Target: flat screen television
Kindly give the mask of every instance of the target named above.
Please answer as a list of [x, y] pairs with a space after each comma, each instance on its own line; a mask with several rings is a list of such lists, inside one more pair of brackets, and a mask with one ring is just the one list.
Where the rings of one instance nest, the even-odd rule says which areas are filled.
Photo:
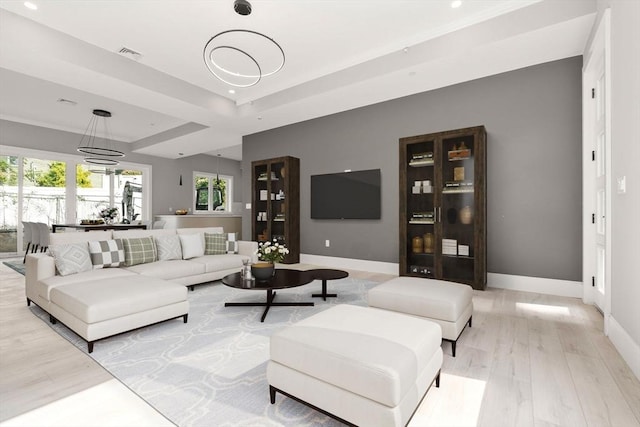
[[381, 173], [379, 169], [357, 171], [317, 175], [311, 175], [311, 219], [381, 219]]

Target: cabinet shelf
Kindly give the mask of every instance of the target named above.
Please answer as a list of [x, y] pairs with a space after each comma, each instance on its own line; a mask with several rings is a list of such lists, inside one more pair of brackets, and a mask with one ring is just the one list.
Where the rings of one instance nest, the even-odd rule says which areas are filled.
[[[289, 253], [283, 262], [288, 264], [299, 262], [300, 241], [299, 222], [299, 180], [300, 174], [298, 158], [288, 156], [255, 161], [251, 162], [252, 170], [252, 240], [261, 241], [271, 241], [275, 239], [288, 247]], [[267, 219], [258, 219], [260, 217]]]
[[409, 162], [409, 166], [414, 167], [419, 167], [432, 166], [434, 165], [434, 161], [432, 160], [425, 160], [421, 161], [413, 161]]
[[[400, 275], [440, 279], [468, 284], [477, 289], [485, 289], [487, 280], [486, 259], [486, 132], [483, 126], [468, 128], [403, 138], [399, 140], [400, 168], [399, 184], [400, 208], [399, 225]], [[434, 253], [413, 253], [413, 249], [420, 246], [420, 240], [434, 242]], [[415, 184], [421, 184], [427, 181], [431, 193], [413, 193]], [[425, 213], [434, 212], [433, 217]]]
[[472, 193], [474, 192], [474, 188], [466, 188], [462, 187], [464, 188], [446, 188], [442, 190], [442, 193], [445, 194], [467, 193]]

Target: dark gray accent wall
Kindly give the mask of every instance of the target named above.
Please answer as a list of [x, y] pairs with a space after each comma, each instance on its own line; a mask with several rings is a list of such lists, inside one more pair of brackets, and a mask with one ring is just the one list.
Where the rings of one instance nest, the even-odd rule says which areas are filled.
[[[116, 142], [118, 148], [124, 151], [126, 155], [125, 160], [131, 162], [152, 165], [152, 214], [169, 214], [169, 207], [175, 209], [192, 207], [193, 193], [191, 183], [193, 171], [216, 173], [217, 169], [217, 158], [209, 155], [196, 155], [174, 160], [159, 157], [133, 153], [129, 144]], [[19, 147], [67, 154], [78, 155], [76, 149], [81, 138], [78, 134], [4, 120], [0, 120], [0, 145]], [[220, 174], [233, 176], [235, 183], [233, 199], [237, 202], [242, 201], [242, 194], [240, 162], [228, 159], [220, 159]], [[179, 185], [179, 174], [183, 174], [183, 186]]]
[[[488, 272], [579, 281], [581, 277], [582, 226], [581, 117], [581, 79], [582, 57], [574, 57], [497, 75], [254, 134], [243, 138], [243, 191], [245, 203], [251, 199], [250, 165], [253, 160], [290, 155], [301, 159], [301, 253], [398, 263], [398, 223], [399, 211], [398, 188], [398, 138], [484, 124], [488, 133], [488, 230]], [[372, 168], [380, 168], [382, 176], [382, 218], [378, 220], [311, 220], [310, 215], [310, 175]], [[244, 211], [243, 234], [250, 235], [250, 212]], [[330, 240], [330, 248], [325, 247], [325, 240]]]

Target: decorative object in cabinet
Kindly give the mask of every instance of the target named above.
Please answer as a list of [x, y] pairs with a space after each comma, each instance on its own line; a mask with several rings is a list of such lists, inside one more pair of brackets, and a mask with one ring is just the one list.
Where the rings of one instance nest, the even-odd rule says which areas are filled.
[[299, 214], [300, 210], [299, 203], [299, 159], [290, 156], [254, 161], [252, 163], [252, 239], [259, 242], [274, 241], [285, 244], [289, 251], [283, 262], [288, 264], [299, 262]]
[[[486, 282], [486, 132], [483, 126], [468, 128], [403, 138], [400, 139], [400, 193], [400, 275], [435, 278], [469, 284], [476, 289], [485, 289]], [[414, 237], [420, 237], [422, 252], [415, 251]]]

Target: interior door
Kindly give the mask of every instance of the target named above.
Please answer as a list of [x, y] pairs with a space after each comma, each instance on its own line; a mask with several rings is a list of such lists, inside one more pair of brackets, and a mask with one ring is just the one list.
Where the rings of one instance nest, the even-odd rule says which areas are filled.
[[595, 199], [596, 203], [594, 216], [595, 250], [595, 284], [594, 303], [602, 312], [606, 312], [606, 295], [608, 288], [606, 269], [607, 265], [606, 259], [607, 235], [607, 208], [608, 198], [606, 180], [607, 175], [608, 151], [607, 147], [609, 143], [607, 136], [606, 104], [605, 106], [606, 94], [604, 55], [597, 53], [598, 57], [594, 58], [594, 66], [592, 94], [593, 121], [593, 129], [591, 135], [593, 139], [595, 168]]
[[591, 44], [588, 48], [583, 76], [583, 147], [584, 151], [583, 164], [583, 204], [584, 208], [583, 225], [583, 276], [584, 286], [583, 301], [596, 306], [603, 314], [604, 323], [603, 328], [607, 336], [611, 305], [610, 285], [611, 281], [611, 203], [610, 199], [612, 186], [611, 173], [611, 140], [610, 133], [611, 113], [610, 90], [611, 84], [610, 9], [605, 9]]

